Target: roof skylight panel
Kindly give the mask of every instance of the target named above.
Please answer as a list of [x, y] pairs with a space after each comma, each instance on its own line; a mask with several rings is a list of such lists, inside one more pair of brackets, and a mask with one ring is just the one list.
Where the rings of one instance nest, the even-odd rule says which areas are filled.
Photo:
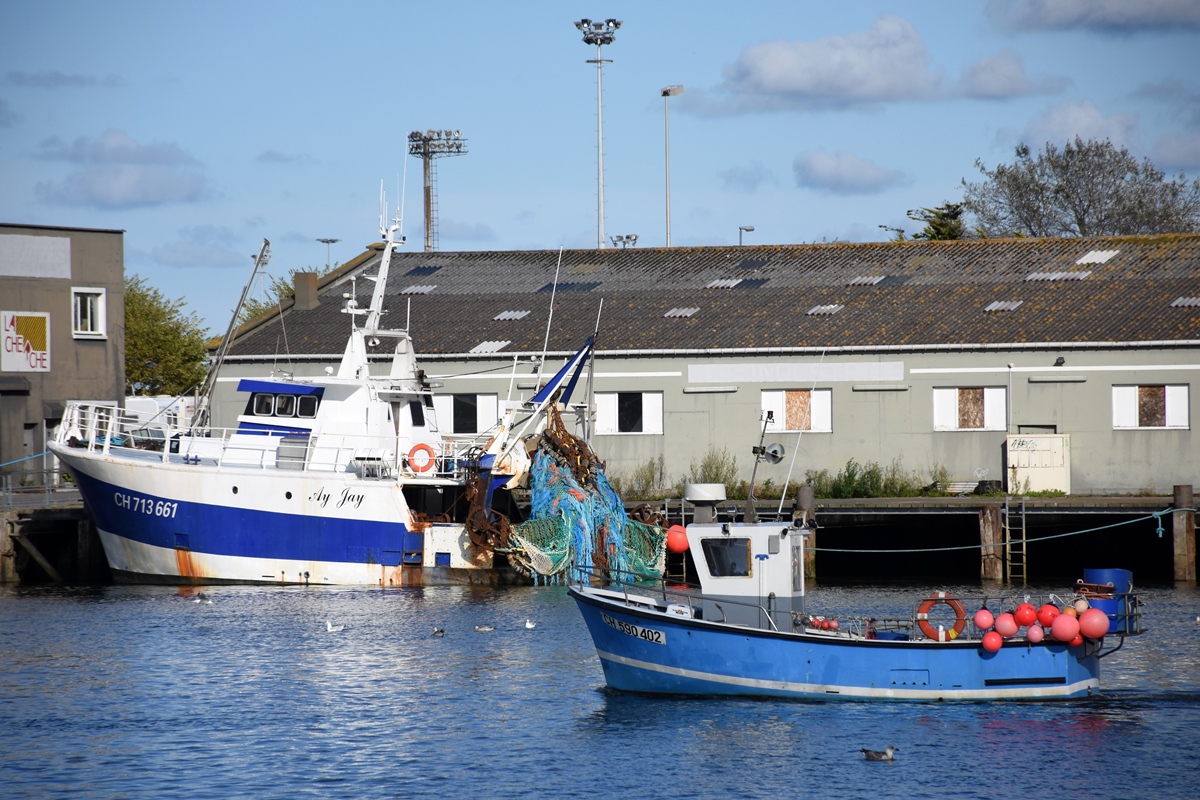
[[511, 340], [489, 340], [480, 343], [467, 352], [473, 354], [481, 354], [494, 353], [511, 344]]

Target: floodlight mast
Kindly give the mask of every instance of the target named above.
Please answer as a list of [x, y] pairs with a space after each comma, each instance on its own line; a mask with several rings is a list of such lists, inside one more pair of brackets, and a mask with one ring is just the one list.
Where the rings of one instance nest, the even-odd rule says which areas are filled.
[[412, 131], [408, 137], [408, 153], [423, 160], [424, 220], [424, 252], [434, 252], [437, 248], [437, 224], [436, 171], [433, 159], [444, 156], [462, 155], [468, 152], [466, 142], [459, 130], [429, 130], [425, 131]]
[[602, 114], [602, 63], [613, 63], [602, 59], [601, 50], [603, 45], [612, 44], [615, 39], [615, 31], [621, 27], [622, 22], [612, 18], [599, 22], [584, 18], [574, 24], [583, 35], [583, 43], [590, 45], [595, 45], [597, 50], [596, 59], [586, 61], [597, 65], [597, 128], [598, 150], [597, 164], [598, 180], [598, 210], [597, 249], [604, 249], [605, 234], [604, 229], [605, 204], [604, 199], [603, 135]]

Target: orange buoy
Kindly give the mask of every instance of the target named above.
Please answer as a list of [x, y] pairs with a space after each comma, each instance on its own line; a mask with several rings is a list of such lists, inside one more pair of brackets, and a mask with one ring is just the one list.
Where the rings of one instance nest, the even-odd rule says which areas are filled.
[[686, 552], [689, 548], [686, 530], [684, 526], [676, 524], [669, 527], [667, 532], [666, 545], [669, 552], [678, 554]]

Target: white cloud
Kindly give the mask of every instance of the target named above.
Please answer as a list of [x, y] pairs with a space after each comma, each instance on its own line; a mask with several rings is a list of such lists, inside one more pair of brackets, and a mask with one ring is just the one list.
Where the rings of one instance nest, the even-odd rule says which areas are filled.
[[1089, 99], [1078, 103], [1067, 103], [1047, 109], [1041, 116], [1031, 122], [1023, 135], [1023, 140], [1034, 150], [1040, 149], [1040, 145], [1045, 142], [1060, 146], [1079, 137], [1083, 139], [1109, 140], [1118, 147], [1130, 145], [1137, 118], [1130, 114], [1119, 114], [1106, 117]]
[[1067, 84], [1066, 78], [1043, 78], [1035, 79], [1029, 76], [1019, 55], [1009, 49], [978, 60], [964, 70], [960, 83], [960, 91], [965, 96], [982, 99], [997, 99], [1057, 91]]
[[868, 194], [877, 193], [908, 181], [903, 173], [882, 167], [848, 152], [842, 151], [833, 154], [823, 151], [809, 151], [796, 155], [793, 166], [797, 186], [835, 194]]
[[769, 169], [758, 161], [748, 165], [733, 167], [718, 173], [718, 177], [722, 180], [724, 188], [738, 190], [749, 193], [757, 191], [759, 187], [765, 184], [776, 184], [775, 180]]
[[721, 90], [734, 97], [732, 103], [736, 111], [769, 110], [811, 107], [841, 107], [849, 105], [927, 97], [942, 84], [942, 77], [929, 71], [929, 51], [912, 25], [898, 16], [882, 15], [865, 31], [808, 42], [768, 42], [748, 47], [728, 70]]
[[1180, 135], [1166, 134], [1161, 137], [1154, 147], [1151, 159], [1155, 166], [1165, 171], [1174, 170], [1193, 170], [1200, 169], [1200, 132], [1192, 132]]
[[1181, 28], [1200, 27], [1200, 4], [1195, 0], [989, 0], [986, 10], [989, 17], [1001, 27], [1012, 30], [1047, 30], [1081, 28], [1117, 32], [1142, 29]]
[[43, 182], [36, 187], [41, 199], [54, 203], [105, 208], [129, 208], [198, 201], [209, 195], [206, 178], [197, 170], [198, 162], [174, 143], [140, 144], [122, 131], [110, 130], [93, 140], [81, 136], [68, 145], [56, 137], [42, 141], [33, 155], [40, 160], [67, 162], [82, 167], [57, 183]]

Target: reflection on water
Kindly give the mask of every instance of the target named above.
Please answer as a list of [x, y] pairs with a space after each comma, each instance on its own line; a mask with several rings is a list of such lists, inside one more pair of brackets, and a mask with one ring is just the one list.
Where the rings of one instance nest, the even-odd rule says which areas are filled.
[[[1063, 797], [1064, 790], [1099, 797], [1192, 796], [1191, 762], [1200, 757], [1195, 728], [1200, 722], [1200, 594], [1161, 588], [1147, 593], [1148, 633], [1103, 660], [1103, 697], [1071, 702], [919, 705], [641, 697], [609, 692], [579, 613], [561, 588], [306, 589], [295, 587], [220, 587], [204, 590], [214, 603], [195, 603], [196, 591], [156, 587], [118, 587], [96, 590], [0, 589], [0, 780], [5, 796], [380, 796], [745, 797]], [[821, 587], [809, 599], [814, 611], [836, 614], [904, 615], [926, 589]], [[900, 747], [896, 764], [868, 764], [858, 750]], [[329, 634], [325, 620], [346, 628]]]

